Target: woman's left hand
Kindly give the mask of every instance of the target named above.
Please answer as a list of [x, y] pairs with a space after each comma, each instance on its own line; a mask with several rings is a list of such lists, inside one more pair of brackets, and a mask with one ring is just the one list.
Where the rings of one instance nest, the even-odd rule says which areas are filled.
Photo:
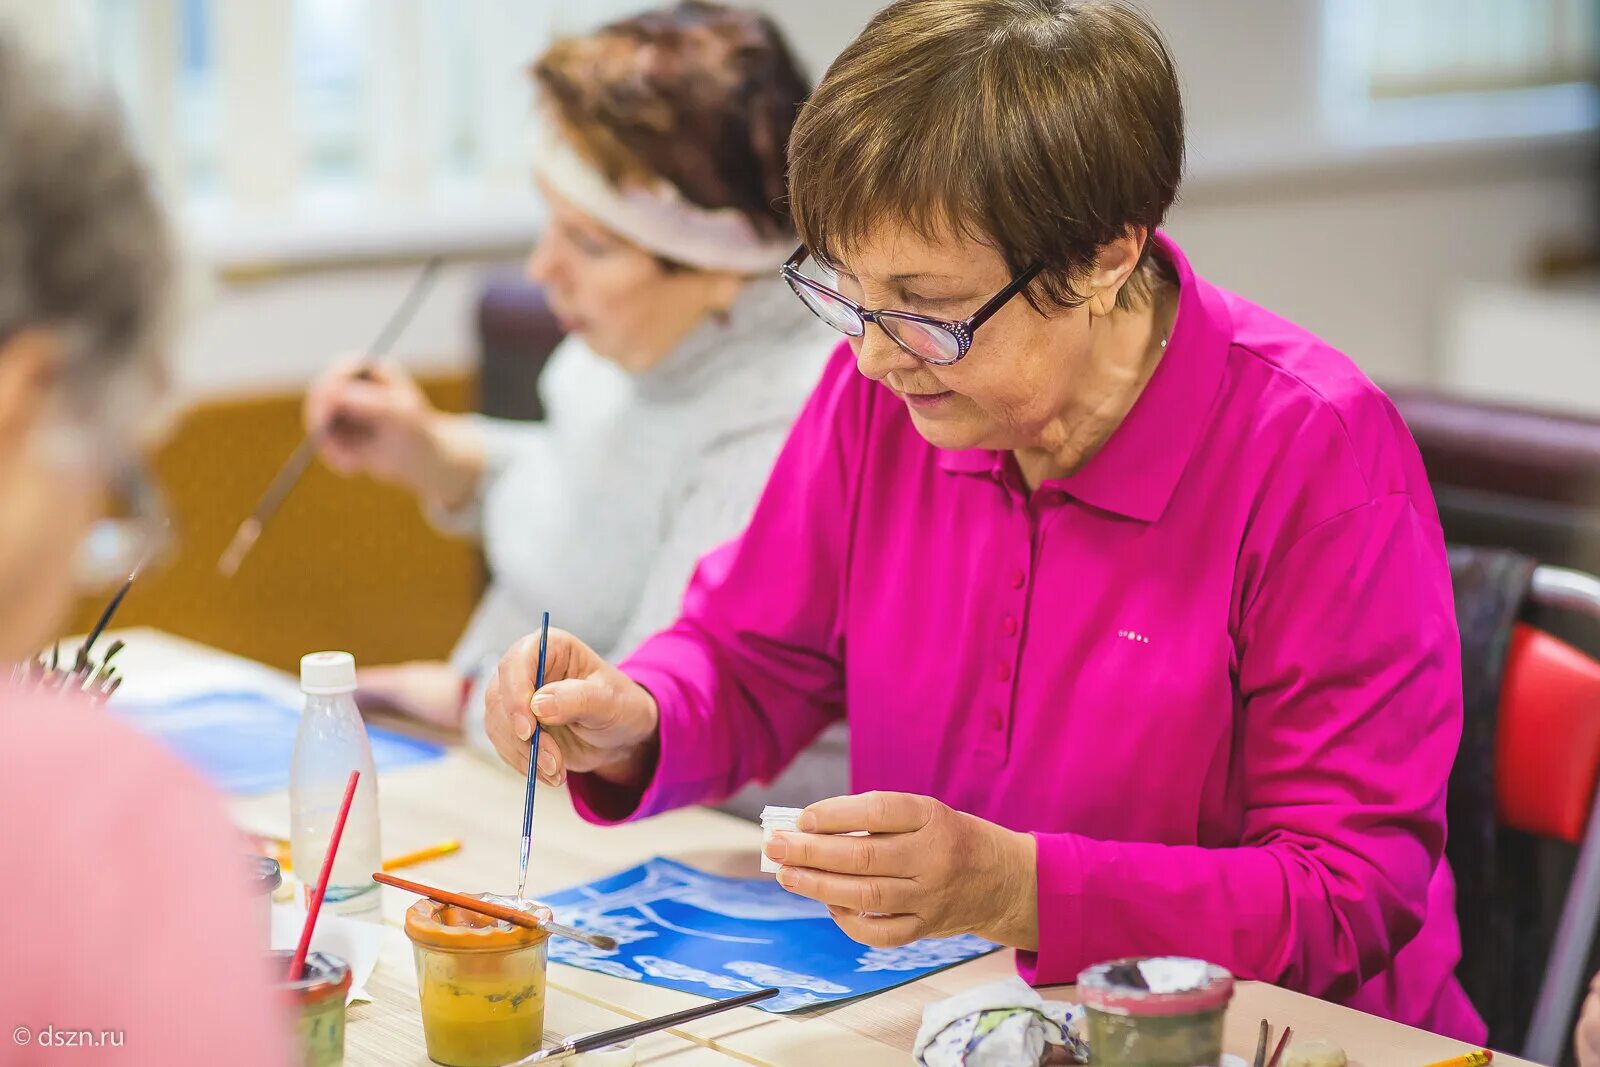
[[441, 661], [413, 661], [406, 663], [363, 668], [357, 672], [356, 704], [364, 710], [376, 707], [386, 708], [448, 730], [461, 730], [464, 697], [462, 676], [449, 664]]
[[[853, 939], [875, 947], [893, 947], [923, 938], [972, 933], [1011, 947], [1033, 950], [1038, 940], [1035, 842], [1033, 838], [955, 810], [929, 797], [909, 793], [873, 792], [824, 800], [807, 807], [796, 823], [801, 832], [777, 832], [765, 849], [767, 857], [783, 865], [777, 880], [790, 891], [825, 903], [841, 929]], [[843, 836], [865, 830], [869, 836]]]

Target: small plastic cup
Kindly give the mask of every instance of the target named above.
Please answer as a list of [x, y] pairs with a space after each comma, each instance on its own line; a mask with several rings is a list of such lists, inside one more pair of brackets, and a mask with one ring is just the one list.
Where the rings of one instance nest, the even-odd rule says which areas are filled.
[[1233, 991], [1234, 977], [1223, 967], [1179, 956], [1115, 960], [1090, 967], [1078, 975], [1077, 994], [1086, 1011], [1090, 1049], [1096, 1067], [1216, 1067], [1221, 1062], [1224, 1016]]
[[[542, 930], [521, 927], [461, 908], [424, 899], [407, 909], [405, 931], [413, 944], [424, 1032], [429, 1058], [448, 1067], [496, 1067], [522, 1058], [541, 1048], [546, 992], [547, 934]], [[518, 907], [508, 898], [475, 893], [477, 898]], [[521, 907], [548, 918], [550, 909], [524, 903]]]
[[765, 853], [766, 845], [770, 842], [775, 831], [795, 831], [797, 820], [804, 809], [800, 808], [773, 806], [764, 807], [760, 817], [760, 822], [763, 834], [760, 870], [765, 873], [779, 873], [781, 865], [769, 859]]
[[251, 854], [247, 859], [247, 873], [251, 895], [258, 899], [256, 906], [259, 942], [263, 949], [269, 949], [271, 942], [271, 921], [273, 897], [283, 881], [280, 862], [269, 857]]
[[[344, 1043], [346, 1020], [346, 1000], [352, 981], [350, 969], [344, 960], [329, 953], [312, 952], [307, 955], [301, 980], [290, 982], [286, 977], [280, 980], [280, 987], [289, 1000], [295, 1019], [295, 1046], [299, 1053], [297, 1062], [305, 1067], [340, 1067], [344, 1061]], [[294, 954], [290, 949], [271, 952], [272, 964], [278, 974], [285, 975]]]

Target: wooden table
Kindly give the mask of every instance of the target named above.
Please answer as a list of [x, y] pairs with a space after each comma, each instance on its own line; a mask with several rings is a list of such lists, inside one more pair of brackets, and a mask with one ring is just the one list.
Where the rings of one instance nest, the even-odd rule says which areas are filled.
[[[925, 1003], [1012, 973], [1011, 955], [1002, 951], [893, 990], [832, 1009], [779, 1017], [746, 1007], [648, 1038], [639, 1047], [640, 1063], [678, 1065], [867, 1065], [906, 1063]], [[384, 851], [391, 856], [453, 837], [463, 842], [461, 851], [402, 872], [417, 880], [461, 891], [507, 891], [514, 885], [524, 784], [512, 771], [457, 747], [437, 762], [381, 774], [379, 791]], [[610, 874], [661, 854], [714, 873], [757, 876], [760, 832], [754, 825], [711, 810], [687, 810], [616, 828], [597, 828], [581, 822], [564, 791], [541, 787], [530, 891], [548, 892]], [[1355, 1067], [1419, 1067], [1470, 1050], [1471, 1046], [1263, 983], [1240, 983], [1228, 1016], [1225, 1049], [1250, 1060], [1261, 1018], [1302, 1035], [1324, 1035], [1343, 1045]], [[383, 915], [388, 928], [384, 955], [368, 986], [374, 1001], [351, 1008], [346, 1061], [354, 1067], [383, 1064], [427, 1065], [410, 948], [400, 926], [404, 911], [416, 898], [384, 887]], [[704, 1002], [696, 996], [556, 964], [550, 967], [546, 1043], [578, 1031], [603, 1029]], [[220, 655], [151, 631], [127, 631], [124, 672], [132, 674], [147, 655], [168, 664], [174, 656]], [[247, 828], [277, 833], [287, 829], [287, 795], [278, 794], [234, 800], [235, 817]], [[1043, 990], [1052, 999], [1071, 1000], [1069, 987]], [[1526, 1064], [1511, 1056], [1496, 1056], [1495, 1064]]]

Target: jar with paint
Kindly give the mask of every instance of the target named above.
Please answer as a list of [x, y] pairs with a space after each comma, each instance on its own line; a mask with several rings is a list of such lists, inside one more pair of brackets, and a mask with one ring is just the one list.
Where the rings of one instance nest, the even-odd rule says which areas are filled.
[[[281, 980], [281, 988], [289, 1000], [295, 1025], [294, 1047], [298, 1050], [297, 1062], [305, 1067], [340, 1067], [344, 1061], [344, 1041], [346, 1021], [346, 1001], [352, 982], [349, 966], [339, 957], [323, 952], [312, 952], [307, 955], [302, 976], [298, 981]], [[286, 976], [294, 952], [287, 950], [271, 952], [273, 972]]]
[[1214, 1067], [1221, 1062], [1224, 1016], [1233, 991], [1234, 977], [1222, 967], [1199, 960], [1180, 957], [1149, 957], [1118, 960], [1096, 965], [1079, 973], [1077, 991], [1086, 1014], [1092, 1063], [1102, 1067]]
[[[429, 1058], [448, 1067], [497, 1067], [532, 1054], [541, 1047], [546, 992], [547, 932], [518, 926], [460, 908], [423, 898], [406, 911], [405, 931], [413, 945], [425, 1039]], [[504, 897], [476, 894], [476, 898], [516, 907], [548, 919], [549, 909]]]

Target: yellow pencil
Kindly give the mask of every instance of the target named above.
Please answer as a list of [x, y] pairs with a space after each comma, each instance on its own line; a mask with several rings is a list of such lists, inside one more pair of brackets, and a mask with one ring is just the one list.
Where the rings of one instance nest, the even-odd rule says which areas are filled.
[[451, 839], [405, 854], [384, 860], [381, 867], [385, 871], [400, 869], [456, 852], [462, 847], [460, 841]]
[[1478, 1050], [1429, 1065], [1429, 1067], [1484, 1067], [1493, 1060], [1493, 1053], [1489, 1050]]
[[287, 839], [265, 834], [251, 834], [256, 839], [259, 853], [275, 860], [279, 863], [281, 871], [287, 873], [292, 869], [291, 856], [291, 842]]

